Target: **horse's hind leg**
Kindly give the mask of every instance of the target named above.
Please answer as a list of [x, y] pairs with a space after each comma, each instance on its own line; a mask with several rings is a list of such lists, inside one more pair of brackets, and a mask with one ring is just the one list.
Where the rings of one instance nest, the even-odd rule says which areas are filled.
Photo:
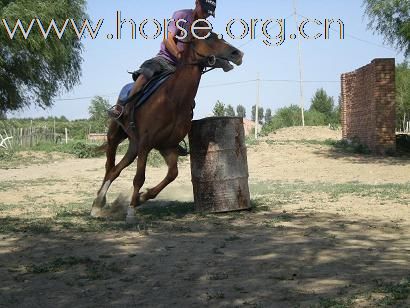
[[102, 185], [97, 194], [97, 197], [94, 201], [91, 213], [92, 216], [98, 216], [101, 209], [105, 206], [106, 202], [106, 194], [110, 185], [111, 185], [112, 181], [109, 181], [109, 175], [115, 166], [115, 159], [118, 146], [122, 141], [126, 139], [126, 134], [123, 130], [116, 122], [112, 121], [109, 128], [107, 135], [106, 161], [105, 168], [106, 169], [104, 179]]
[[177, 167], [178, 159], [178, 153], [177, 149], [161, 151], [161, 154], [164, 158], [166, 162], [168, 167], [168, 171], [166, 177], [156, 186], [150, 189], [149, 189], [140, 196], [140, 204], [150, 199], [154, 199], [165, 187], [175, 180], [178, 175], [178, 165]]

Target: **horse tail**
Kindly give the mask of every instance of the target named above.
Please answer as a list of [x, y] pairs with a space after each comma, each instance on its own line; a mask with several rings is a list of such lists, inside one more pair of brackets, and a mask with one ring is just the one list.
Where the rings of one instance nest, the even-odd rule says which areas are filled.
[[104, 143], [100, 146], [95, 148], [94, 150], [95, 154], [99, 154], [104, 153], [106, 152], [108, 147], [108, 143], [106, 142]]

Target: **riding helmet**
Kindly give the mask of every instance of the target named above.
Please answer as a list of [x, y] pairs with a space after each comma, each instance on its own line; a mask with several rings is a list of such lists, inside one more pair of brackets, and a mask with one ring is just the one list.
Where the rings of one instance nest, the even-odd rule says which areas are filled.
[[215, 16], [216, 4], [216, 0], [199, 0], [200, 4], [204, 11], [206, 11], [208, 14], [213, 16], [214, 18]]

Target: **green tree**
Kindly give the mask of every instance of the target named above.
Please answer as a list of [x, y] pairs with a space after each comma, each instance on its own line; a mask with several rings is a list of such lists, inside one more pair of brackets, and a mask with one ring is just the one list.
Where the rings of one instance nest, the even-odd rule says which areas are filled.
[[314, 109], [312, 110], [307, 111], [304, 113], [305, 119], [305, 125], [310, 126], [323, 126], [327, 124], [326, 121], [327, 120], [325, 115], [322, 113]]
[[238, 105], [236, 109], [237, 113], [237, 116], [240, 117], [245, 118], [246, 116], [246, 108], [242, 105]]
[[410, 66], [408, 62], [404, 62], [396, 66], [396, 114], [397, 122], [396, 126], [401, 128], [404, 130], [407, 126], [407, 122], [410, 121]]
[[404, 51], [406, 55], [410, 55], [410, 4], [409, 0], [364, 0], [365, 12], [370, 19], [368, 27], [371, 28], [376, 32], [383, 35], [386, 41], [396, 47], [399, 51]]
[[326, 120], [328, 121], [332, 118], [332, 114], [334, 110], [334, 101], [333, 97], [329, 97], [323, 88], [317, 90], [315, 94], [311, 101], [311, 104], [310, 111], [315, 110], [325, 115], [326, 116]]
[[[78, 83], [81, 73], [81, 59], [82, 45], [75, 32], [68, 24], [60, 40], [52, 30], [46, 40], [38, 27], [37, 21], [35, 21], [29, 35], [25, 38], [19, 28], [12, 39], [5, 27], [0, 30], [0, 110], [4, 111], [11, 110], [17, 110], [32, 104], [45, 108], [51, 106], [54, 98], [61, 93], [61, 89], [70, 90]], [[35, 1], [29, 0], [0, 0], [0, 16], [5, 19], [12, 33], [18, 19], [20, 20], [24, 29], [28, 31], [31, 21], [38, 17], [43, 23], [44, 31], [47, 31], [50, 20], [54, 19], [60, 31], [67, 18], [73, 18], [79, 27], [85, 17], [85, 0], [58, 1], [50, 0]]]
[[[264, 111], [263, 107], [259, 107], [258, 110], [258, 119], [260, 124], [264, 123], [263, 122], [264, 116]], [[256, 115], [256, 107], [254, 104], [252, 107], [252, 121], [255, 121]]]
[[233, 106], [229, 105], [225, 108], [225, 116], [229, 117], [233, 117], [235, 116], [235, 112]]
[[271, 121], [272, 117], [272, 112], [270, 108], [268, 108], [267, 110], [266, 108], [265, 115], [265, 123], [269, 123]]
[[93, 129], [99, 131], [99, 132], [104, 131], [105, 131], [108, 125], [108, 120], [109, 120], [107, 112], [108, 108], [109, 110], [110, 105], [109, 101], [105, 99], [100, 96], [97, 96], [92, 99], [89, 108], [90, 119], [93, 123], [92, 122]]
[[216, 117], [220, 117], [225, 116], [225, 104], [218, 100], [215, 105], [213, 109], [213, 115]]
[[274, 115], [269, 123], [265, 123], [262, 130], [265, 133], [269, 133], [278, 129], [285, 127], [298, 126], [302, 125], [302, 120], [301, 116], [300, 107], [296, 105], [291, 105], [291, 106], [278, 109]]

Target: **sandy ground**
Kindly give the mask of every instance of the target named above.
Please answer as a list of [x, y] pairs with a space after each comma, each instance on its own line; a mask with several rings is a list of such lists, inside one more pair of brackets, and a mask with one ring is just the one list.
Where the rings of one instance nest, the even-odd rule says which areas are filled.
[[[90, 219], [87, 212], [102, 180], [105, 159], [59, 159], [57, 154], [48, 162], [11, 169], [0, 169], [0, 217], [2, 225], [0, 232], [0, 307], [212, 307], [333, 307], [368, 307], [389, 305], [406, 307], [410, 305], [410, 207], [410, 159], [353, 155], [334, 151], [330, 146], [308, 140], [340, 139], [342, 133], [327, 128], [287, 128], [262, 139], [259, 144], [248, 147], [249, 180], [254, 210], [239, 213], [203, 215], [189, 210], [147, 219], [145, 215], [135, 228], [110, 228], [111, 221]], [[166, 208], [174, 205], [190, 207], [193, 201], [189, 162], [180, 163], [179, 177], [154, 201], [147, 204], [146, 209]], [[136, 168], [132, 164], [113, 185], [108, 196], [110, 202], [121, 193], [128, 197]], [[166, 168], [147, 168], [147, 187], [157, 184], [166, 173]]]

